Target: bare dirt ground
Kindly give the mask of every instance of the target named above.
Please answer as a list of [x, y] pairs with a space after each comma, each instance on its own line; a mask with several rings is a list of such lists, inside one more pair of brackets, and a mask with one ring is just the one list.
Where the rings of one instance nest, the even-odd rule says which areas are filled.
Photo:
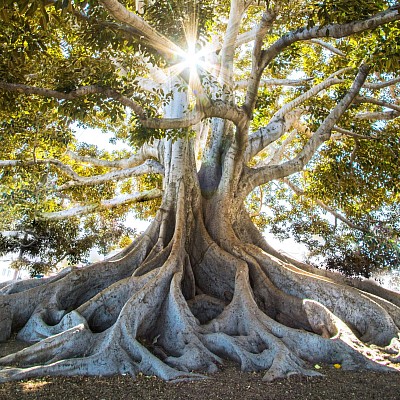
[[[97, 377], [47, 377], [15, 382], [0, 384], [0, 400], [50, 399], [55, 400], [83, 400], [87, 399], [106, 400], [138, 399], [177, 400], [189, 399], [198, 400], [225, 399], [302, 400], [367, 400], [371, 399], [388, 400], [400, 400], [400, 373], [352, 372], [341, 370], [329, 365], [322, 365], [320, 370], [325, 376], [311, 378], [296, 376], [270, 383], [262, 382], [262, 373], [241, 372], [235, 364], [228, 362], [219, 372], [206, 379], [199, 381], [176, 383], [168, 383], [154, 377], [141, 376], [134, 380], [129, 376]], [[20, 342], [10, 341], [6, 343], [0, 343], [0, 356], [18, 350], [25, 345]]]

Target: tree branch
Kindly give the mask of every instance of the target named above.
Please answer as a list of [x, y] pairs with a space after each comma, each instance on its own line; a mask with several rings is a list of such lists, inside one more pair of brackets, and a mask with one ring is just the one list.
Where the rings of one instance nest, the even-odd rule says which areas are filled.
[[385, 111], [383, 112], [370, 112], [360, 113], [356, 115], [355, 116], [356, 119], [363, 120], [392, 120], [400, 116], [400, 112], [394, 111]]
[[256, 38], [257, 30], [258, 32], [258, 28], [257, 26], [251, 30], [247, 32], [241, 33], [243, 34], [238, 35], [235, 43], [235, 47], [238, 47], [244, 44], [248, 43], [252, 41]]
[[263, 13], [261, 20], [257, 28], [255, 38], [255, 42], [253, 48], [252, 60], [253, 68], [257, 66], [260, 60], [262, 49], [263, 41], [267, 33], [269, 28], [271, 27], [277, 16], [275, 12], [270, 10]]
[[156, 50], [168, 60], [172, 59], [177, 55], [182, 55], [182, 49], [166, 37], [149, 25], [145, 20], [135, 13], [130, 11], [117, 0], [99, 0], [99, 2], [109, 13], [116, 20], [134, 28], [137, 32], [137, 36], [141, 39], [142, 42]]
[[380, 138], [371, 136], [368, 136], [357, 134], [351, 131], [340, 127], [336, 125], [335, 125], [333, 129], [334, 131], [338, 132], [342, 135], [350, 136], [351, 137], [362, 140], [380, 140]]
[[131, 177], [151, 173], [164, 174], [164, 169], [161, 164], [154, 160], [146, 160], [143, 164], [130, 168], [114, 171], [100, 175], [98, 175], [87, 177], [83, 177], [79, 175], [69, 166], [58, 160], [51, 159], [49, 160], [37, 160], [33, 161], [15, 160], [0, 160], [0, 168], [13, 167], [24, 167], [34, 165], [43, 165], [50, 164], [56, 166], [61, 171], [71, 178], [72, 180], [58, 187], [57, 190], [64, 190], [73, 187], [98, 184], [114, 180], [122, 180]]
[[311, 39], [310, 42], [318, 45], [325, 48], [333, 53], [342, 57], [345, 57], [346, 55], [346, 54], [329, 43], [323, 41], [318, 39]]
[[278, 179], [283, 178], [297, 172], [301, 171], [312, 157], [322, 143], [330, 138], [331, 132], [337, 122], [352, 102], [357, 95], [363, 84], [367, 76], [369, 69], [368, 65], [361, 66], [353, 84], [349, 91], [331, 112], [306, 144], [300, 153], [294, 158], [280, 165], [273, 165], [255, 169], [249, 169], [247, 173], [248, 179], [246, 186], [247, 193], [258, 186], [274, 179]]
[[323, 26], [316, 26], [312, 28], [301, 28], [287, 34], [279, 39], [264, 52], [261, 62], [261, 68], [264, 69], [269, 62], [286, 47], [298, 41], [308, 40], [326, 37], [341, 38], [365, 31], [374, 29], [380, 25], [395, 21], [400, 19], [400, 15], [397, 9], [390, 8], [363, 20], [355, 21], [343, 24], [331, 24]]
[[150, 118], [143, 120], [141, 120], [141, 124], [145, 127], [155, 129], [172, 129], [187, 128], [197, 124], [205, 117], [204, 113], [198, 110], [194, 110], [194, 111], [187, 113], [184, 117], [180, 118]]
[[47, 160], [0, 160], [0, 168], [15, 167], [22, 167], [36, 165], [48, 165], [48, 164], [56, 166], [60, 170], [72, 179], [79, 179], [80, 177], [71, 167], [65, 164], [58, 160], [51, 159]]
[[131, 168], [114, 171], [100, 175], [98, 175], [87, 177], [83, 177], [79, 176], [71, 181], [64, 184], [58, 187], [57, 190], [65, 190], [74, 187], [82, 186], [87, 185], [94, 185], [106, 182], [113, 181], [117, 181], [125, 179], [133, 176], [137, 176], [150, 173], [164, 174], [164, 168], [157, 161], [153, 160], [147, 160], [146, 162], [138, 166]]
[[358, 104], [363, 103], [368, 103], [384, 107], [389, 108], [395, 111], [400, 112], [400, 106], [384, 101], [379, 100], [374, 98], [363, 96], [357, 96], [354, 101], [354, 103]]
[[82, 86], [68, 93], [50, 89], [31, 86], [23, 84], [8, 83], [6, 82], [0, 81], [0, 89], [6, 90], [11, 92], [15, 92], [27, 95], [37, 95], [45, 97], [49, 97], [62, 100], [72, 100], [94, 94], [102, 94], [119, 102], [123, 105], [130, 108], [141, 118], [145, 118], [145, 114], [143, 108], [136, 102], [124, 96], [117, 91], [113, 89], [96, 85]]
[[279, 110], [274, 115], [266, 126], [259, 129], [250, 136], [248, 146], [246, 151], [245, 160], [248, 161], [271, 143], [281, 137], [287, 130], [290, 125], [293, 121], [293, 116], [290, 112], [300, 105], [320, 92], [333, 85], [342, 83], [343, 81], [335, 77], [337, 75], [345, 71], [344, 69], [338, 71], [319, 84], [315, 86], [285, 105]]
[[242, 120], [243, 112], [239, 107], [228, 105], [221, 101], [217, 101], [210, 105], [206, 106], [204, 111], [196, 110], [181, 118], [171, 119], [173, 118], [147, 118], [142, 107], [134, 101], [124, 96], [112, 89], [94, 85], [84, 86], [67, 93], [45, 88], [41, 88], [22, 84], [9, 83], [0, 81], [0, 89], [11, 91], [28, 95], [34, 94], [45, 97], [50, 97], [58, 99], [72, 100], [92, 94], [103, 94], [116, 100], [125, 106], [129, 107], [139, 116], [141, 124], [145, 127], [159, 129], [171, 129], [186, 128], [196, 124], [206, 117], [216, 117], [230, 120], [236, 124]]
[[[110, 29], [119, 31], [127, 37], [131, 38], [133, 36], [137, 36], [138, 32], [137, 30], [129, 26], [122, 25], [115, 22], [99, 20], [89, 16], [75, 7], [68, 11], [73, 15], [79, 20], [89, 24], [96, 24], [106, 28], [110, 28]], [[52, 5], [57, 7], [57, 0], [45, 0], [48, 5]]]
[[268, 48], [262, 52], [262, 56], [257, 65], [254, 65], [252, 71], [249, 81], [249, 85], [244, 107], [252, 114], [255, 104], [258, 90], [262, 74], [267, 65], [286, 48], [295, 42], [321, 38], [326, 37], [341, 38], [368, 30], [371, 30], [381, 25], [398, 20], [400, 19], [400, 15], [397, 8], [393, 7], [363, 20], [350, 22], [343, 24], [331, 24], [323, 26], [316, 26], [312, 28], [301, 28], [286, 34], [279, 39]]
[[158, 158], [158, 152], [155, 146], [146, 143], [139, 149], [138, 153], [134, 154], [130, 157], [125, 159], [117, 160], [104, 160], [92, 157], [85, 156], [81, 156], [74, 152], [69, 149], [66, 153], [69, 157], [75, 161], [86, 163], [96, 166], [110, 168], [116, 168], [121, 169], [134, 167], [143, 163], [150, 158]]
[[[324, 202], [318, 199], [313, 199], [320, 207], [327, 211], [331, 214], [336, 218], [351, 228], [367, 233], [369, 233], [369, 230], [361, 226], [357, 225], [332, 208], [324, 203]], [[282, 178], [283, 182], [295, 193], [300, 196], [304, 196], [307, 194], [303, 190], [293, 183], [287, 178]]]
[[162, 191], [156, 188], [151, 190], [139, 193], [135, 193], [122, 196], [109, 200], [104, 200], [97, 204], [76, 207], [66, 210], [55, 212], [46, 213], [42, 213], [40, 216], [41, 219], [50, 220], [59, 220], [100, 211], [103, 210], [115, 208], [119, 206], [133, 203], [142, 202], [162, 197]]
[[373, 83], [367, 82], [364, 84], [364, 88], [365, 88], [373, 90], [378, 90], [391, 86], [395, 85], [395, 84], [400, 82], [400, 77], [399, 77], [383, 82]]
[[297, 131], [293, 130], [289, 136], [285, 139], [281, 145], [279, 145], [272, 149], [269, 156], [265, 159], [263, 159], [253, 167], [257, 168], [261, 167], [263, 166], [275, 164], [279, 164], [279, 163], [283, 156], [286, 150], [288, 145], [295, 139]]
[[272, 11], [266, 11], [263, 15], [261, 20], [257, 27], [255, 34], [255, 41], [252, 54], [252, 66], [250, 75], [249, 80], [249, 84], [247, 88], [246, 99], [243, 107], [247, 112], [250, 118], [251, 117], [254, 109], [258, 93], [259, 84], [263, 70], [259, 68], [263, 52], [262, 51], [262, 46], [264, 38], [269, 28], [272, 24], [276, 17], [276, 14]]
[[[260, 81], [260, 87], [275, 86], [286, 86], [295, 87], [304, 86], [314, 79], [312, 78], [305, 78], [303, 79], [297, 79], [299, 80], [293, 79], [264, 79]], [[240, 89], [247, 88], [248, 84], [248, 80], [241, 80], [237, 82], [236, 83], [236, 87]]]
[[232, 78], [233, 64], [234, 53], [236, 48], [236, 42], [240, 27], [241, 20], [245, 11], [251, 2], [241, 1], [243, 0], [230, 0], [230, 12], [226, 30], [220, 53], [221, 63], [222, 68], [220, 70], [220, 81], [226, 84], [230, 83]]
[[223, 101], [215, 101], [205, 106], [198, 107], [194, 110], [181, 118], [149, 118], [141, 121], [142, 125], [149, 128], [168, 129], [175, 129], [192, 127], [206, 118], [219, 118], [233, 122], [236, 126], [240, 124], [246, 116], [244, 110], [240, 107], [228, 104]]

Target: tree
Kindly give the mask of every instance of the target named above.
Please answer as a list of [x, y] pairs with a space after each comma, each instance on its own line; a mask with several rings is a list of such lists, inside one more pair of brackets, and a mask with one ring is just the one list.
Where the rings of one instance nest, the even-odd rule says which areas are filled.
[[[82, 268], [68, 268], [52, 278], [11, 283], [3, 286], [0, 311], [1, 341], [18, 331], [18, 338], [36, 343], [24, 350], [0, 359], [2, 381], [45, 375], [145, 373], [171, 380], [200, 377], [192, 371], [215, 371], [224, 358], [231, 358], [247, 370], [266, 370], [265, 380], [296, 374], [316, 375], [310, 363], [339, 363], [347, 368], [387, 369], [388, 358], [377, 360], [384, 353], [394, 363], [399, 362], [400, 295], [366, 281], [352, 279], [290, 259], [271, 248], [252, 221], [250, 209], [245, 206], [260, 186], [282, 180], [295, 190], [308, 191], [309, 174], [301, 172], [311, 166], [315, 177], [341, 164], [340, 148], [353, 145], [352, 139], [395, 138], [379, 143], [389, 151], [398, 151], [398, 89], [399, 5], [389, 1], [259, 2], [235, 0], [228, 2], [135, 1], [48, 1], [8, 2], [2, 9], [3, 52], [0, 84], [4, 150], [1, 166], [7, 179], [16, 173], [39, 180], [42, 198], [37, 209], [30, 208], [34, 220], [58, 221], [116, 209], [120, 216], [140, 202], [137, 212], [156, 213], [148, 229], [114, 258]], [[112, 154], [78, 147], [68, 133], [73, 122], [114, 132], [116, 138], [132, 145], [131, 154]], [[381, 177], [382, 195], [395, 205], [399, 186], [392, 187], [397, 163], [388, 160], [387, 174]], [[335, 212], [335, 202], [346, 193], [339, 193], [328, 206]], [[35, 131], [32, 114], [41, 128]]]

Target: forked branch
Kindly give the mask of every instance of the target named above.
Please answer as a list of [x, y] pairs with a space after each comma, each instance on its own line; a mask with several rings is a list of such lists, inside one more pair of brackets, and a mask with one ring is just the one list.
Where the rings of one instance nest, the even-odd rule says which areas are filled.
[[258, 90], [263, 72], [270, 62], [274, 59], [284, 50], [289, 46], [299, 41], [303, 41], [328, 37], [337, 38], [341, 38], [365, 31], [374, 29], [379, 26], [391, 22], [396, 21], [400, 19], [400, 14], [395, 6], [363, 20], [355, 21], [343, 24], [332, 24], [310, 28], [304, 27], [288, 33], [281, 37], [268, 48], [262, 51], [260, 58], [257, 63], [253, 64], [251, 75], [249, 81], [249, 85], [245, 103], [245, 108], [252, 114], [256, 102]]
[[332, 130], [337, 122], [351, 104], [361, 88], [368, 74], [369, 67], [362, 64], [352, 86], [348, 92], [332, 111], [308, 141], [298, 155], [292, 159], [288, 161], [278, 165], [267, 166], [255, 169], [248, 170], [248, 180], [246, 186], [248, 193], [253, 189], [258, 186], [274, 179], [280, 179], [288, 176], [296, 172], [300, 172], [312, 157], [322, 143], [330, 138]]
[[104, 200], [96, 204], [74, 207], [66, 210], [54, 212], [44, 213], [40, 215], [41, 218], [47, 220], [60, 220], [81, 215], [83, 215], [101, 211], [118, 207], [118, 206], [147, 201], [158, 198], [162, 197], [162, 191], [157, 188], [151, 190], [140, 192], [133, 193], [121, 196], [108, 200]]
[[334, 85], [342, 83], [343, 81], [335, 77], [345, 71], [344, 70], [340, 70], [318, 85], [316, 85], [298, 97], [286, 104], [277, 111], [266, 126], [259, 129], [250, 136], [245, 159], [248, 161], [271, 143], [279, 139], [287, 131], [290, 121], [291, 112], [297, 107], [320, 92]]

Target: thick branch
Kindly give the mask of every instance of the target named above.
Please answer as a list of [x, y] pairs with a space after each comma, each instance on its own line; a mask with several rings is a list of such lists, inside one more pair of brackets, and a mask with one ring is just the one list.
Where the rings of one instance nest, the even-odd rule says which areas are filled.
[[220, 80], [224, 83], [230, 83], [232, 77], [234, 53], [236, 48], [235, 44], [238, 36], [240, 25], [241, 20], [246, 9], [250, 3], [244, 1], [238, 0], [231, 0], [230, 5], [230, 12], [226, 31], [224, 36], [224, 40], [222, 46], [220, 54], [221, 54], [221, 73]]
[[59, 220], [100, 211], [103, 210], [115, 208], [121, 205], [146, 201], [162, 197], [162, 191], [156, 188], [151, 190], [139, 193], [135, 193], [122, 196], [109, 200], [104, 200], [97, 204], [75, 207], [67, 210], [55, 212], [47, 213], [42, 213], [41, 216], [42, 219], [51, 220]]
[[251, 116], [255, 105], [258, 92], [259, 84], [261, 77], [262, 72], [259, 68], [262, 56], [262, 49], [263, 41], [267, 32], [269, 28], [272, 24], [276, 17], [275, 13], [266, 11], [263, 15], [261, 20], [257, 28], [255, 36], [255, 41], [252, 54], [252, 67], [249, 80], [249, 84], [247, 88], [246, 100], [244, 106], [247, 111], [249, 116]]
[[163, 129], [174, 129], [190, 127], [200, 122], [203, 118], [210, 117], [216, 117], [230, 120], [236, 124], [242, 120], [243, 112], [239, 107], [231, 106], [220, 101], [217, 101], [205, 108], [204, 111], [196, 110], [188, 114], [182, 118], [146, 118], [144, 111], [139, 104], [122, 95], [115, 90], [94, 85], [82, 87], [68, 93], [45, 88], [40, 88], [22, 84], [16, 84], [0, 82], [0, 89], [21, 93], [28, 95], [32, 94], [59, 99], [71, 100], [93, 94], [103, 94], [116, 100], [122, 104], [130, 108], [138, 115], [143, 126], [148, 128]]
[[142, 125], [149, 128], [168, 129], [175, 129], [192, 127], [206, 118], [219, 118], [233, 122], [237, 126], [246, 118], [246, 114], [243, 109], [237, 106], [228, 104], [223, 101], [214, 101], [213, 103], [201, 108], [197, 108], [193, 111], [181, 118], [151, 118], [141, 121]]
[[247, 115], [243, 109], [243, 108], [239, 107], [235, 105], [230, 105], [225, 103], [221, 101], [213, 102], [212, 106], [208, 108], [204, 111], [206, 117], [211, 118], [216, 117], [214, 118], [219, 118], [231, 121], [237, 126], [241, 124], [247, 117]]
[[258, 89], [262, 74], [267, 65], [286, 48], [297, 41], [302, 41], [327, 37], [340, 38], [348, 36], [368, 30], [372, 30], [381, 25], [389, 23], [400, 19], [400, 15], [397, 8], [395, 7], [374, 15], [364, 20], [358, 21], [354, 21], [344, 24], [333, 24], [322, 26], [316, 26], [312, 28], [300, 28], [283, 36], [279, 39], [266, 50], [263, 51], [261, 59], [257, 65], [253, 65], [251, 76], [249, 80], [249, 86], [245, 104], [246, 109], [251, 113], [254, 108], [257, 96]]
[[266, 35], [269, 29], [275, 20], [277, 14], [272, 11], [267, 10], [263, 15], [257, 29], [255, 39], [253, 50], [252, 58], [253, 68], [257, 66], [260, 60], [263, 42]]
[[381, 25], [389, 23], [400, 19], [400, 15], [397, 9], [388, 8], [389, 9], [374, 15], [364, 20], [354, 21], [343, 24], [331, 24], [323, 26], [316, 26], [312, 28], [302, 28], [284, 35], [265, 51], [261, 63], [261, 67], [263, 68], [285, 48], [297, 41], [301, 41], [326, 37], [341, 38], [345, 37], [368, 30], [372, 30]]
[[110, 172], [105, 174], [86, 177], [77, 176], [74, 180], [66, 183], [57, 188], [60, 190], [64, 190], [73, 187], [88, 185], [94, 185], [106, 182], [122, 180], [133, 176], [137, 176], [150, 173], [164, 174], [164, 168], [157, 161], [151, 160], [147, 160], [146, 162], [138, 166], [126, 169], [118, 170]]
[[246, 188], [249, 192], [256, 187], [274, 179], [278, 179], [283, 178], [297, 172], [301, 171], [312, 157], [322, 143], [330, 138], [331, 132], [337, 122], [352, 102], [357, 95], [363, 84], [367, 76], [369, 68], [364, 64], [360, 69], [352, 86], [349, 91], [331, 112], [314, 134], [306, 144], [300, 153], [293, 159], [279, 165], [268, 166], [256, 169], [248, 170], [249, 180]]
[[[331, 75], [328, 79], [315, 86], [285, 105], [277, 112], [274, 115], [266, 126], [259, 129], [250, 136], [245, 158], [247, 162], [271, 143], [281, 137], [287, 130], [292, 115], [289, 113], [294, 109], [323, 90], [324, 90], [333, 85], [344, 82], [343, 81]], [[339, 70], [335, 75], [340, 74], [343, 70]]]
[[118, 0], [100, 0], [99, 2], [110, 14], [115, 19], [137, 30], [137, 36], [149, 46], [156, 50], [167, 59], [171, 59], [175, 56], [183, 53], [182, 49], [166, 37], [153, 28], [142, 18], [138, 15], [124, 7]]
[[251, 30], [247, 32], [245, 32], [239, 35], [238, 36], [236, 40], [235, 47], [238, 47], [244, 44], [248, 43], [252, 41], [256, 38], [257, 30], [258, 32], [258, 27], [256, 27]]
[[199, 123], [205, 116], [203, 112], [196, 110], [186, 114], [183, 118], [150, 118], [145, 120], [141, 120], [141, 124], [145, 127], [155, 129], [171, 129], [188, 128], [193, 126]]
[[15, 92], [27, 95], [31, 95], [33, 94], [45, 97], [49, 97], [62, 100], [72, 100], [94, 94], [102, 94], [119, 102], [123, 105], [133, 110], [139, 117], [144, 118], [145, 116], [144, 111], [140, 105], [134, 101], [124, 96], [117, 91], [113, 89], [96, 85], [83, 86], [67, 93], [55, 90], [45, 88], [41, 88], [22, 84], [9, 83], [0, 81], [0, 89], [6, 90], [11, 92]]

